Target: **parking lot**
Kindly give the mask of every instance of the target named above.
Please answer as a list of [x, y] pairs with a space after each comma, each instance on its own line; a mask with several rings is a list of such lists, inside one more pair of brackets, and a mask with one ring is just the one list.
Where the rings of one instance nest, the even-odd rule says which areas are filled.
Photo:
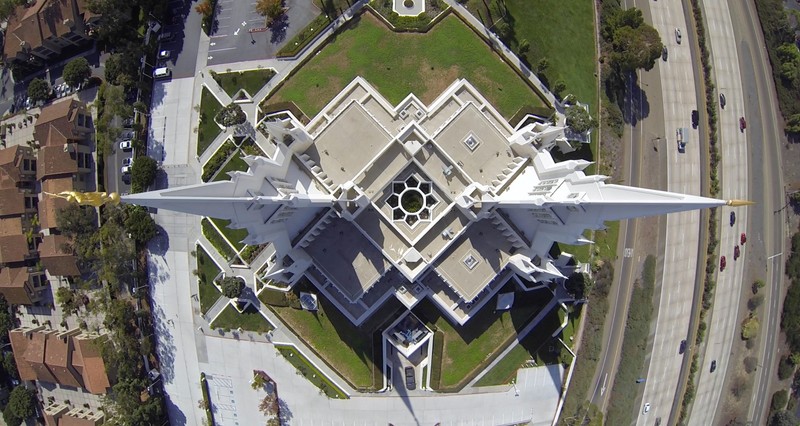
[[[120, 194], [125, 194], [130, 193], [130, 173], [122, 174], [122, 168], [125, 161], [130, 162], [134, 155], [133, 149], [127, 148], [121, 148], [120, 143], [125, 140], [130, 140], [134, 136], [133, 131], [129, 128], [123, 128], [122, 132], [112, 145], [112, 154], [107, 156], [105, 164], [106, 190], [109, 192], [116, 192]], [[115, 117], [113, 123], [117, 126], [123, 126], [122, 122], [119, 117]]]
[[179, 78], [195, 76], [197, 65], [197, 57], [202, 19], [201, 15], [193, 10], [193, 3], [177, 0], [169, 1], [171, 18], [163, 26], [158, 35], [168, 33], [173, 34], [172, 39], [159, 43], [159, 51], [166, 50], [170, 52], [170, 58], [159, 60], [154, 65], [158, 67], [163, 66], [169, 67], [172, 71], [172, 78]]
[[293, 1], [287, 12], [285, 21], [275, 25], [265, 31], [265, 18], [255, 12], [255, 2], [249, 2], [249, 7], [244, 7], [243, 2], [235, 0], [219, 0], [216, 21], [217, 25], [211, 37], [208, 55], [208, 65], [212, 65], [272, 58], [279, 49], [314, 19], [321, 11], [309, 0], [301, 0]]

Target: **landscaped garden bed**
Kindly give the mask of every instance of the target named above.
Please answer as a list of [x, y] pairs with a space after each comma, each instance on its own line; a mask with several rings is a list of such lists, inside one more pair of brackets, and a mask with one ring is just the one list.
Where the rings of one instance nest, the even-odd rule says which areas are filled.
[[390, 102], [397, 104], [411, 92], [426, 102], [431, 102], [457, 78], [467, 78], [505, 117], [510, 117], [522, 106], [545, 106], [546, 104], [530, 86], [481, 39], [457, 17], [451, 15], [445, 18], [425, 34], [395, 34], [371, 14], [362, 14], [344, 27], [333, 40], [282, 85], [264, 104], [264, 111], [273, 103], [292, 101], [308, 115], [315, 115], [354, 78], [360, 75], [376, 87]]
[[299, 352], [294, 347], [290, 346], [276, 345], [276, 348], [282, 356], [298, 370], [298, 372], [313, 384], [318, 387], [323, 394], [330, 398], [341, 399], [350, 399], [347, 395], [333, 383], [324, 375]]
[[220, 297], [219, 289], [212, 282], [221, 271], [214, 261], [200, 245], [196, 245], [197, 272], [199, 284], [199, 294], [201, 313], [204, 314], [209, 310]]
[[214, 119], [223, 107], [213, 94], [207, 88], [203, 87], [201, 97], [198, 130], [197, 155], [202, 155], [215, 139], [223, 130], [217, 124]]
[[239, 257], [230, 245], [225, 240], [222, 236], [214, 227], [208, 218], [203, 218], [201, 221], [201, 226], [203, 234], [214, 247], [220, 255], [221, 255], [229, 262]]
[[222, 311], [213, 321], [211, 325], [214, 329], [231, 330], [237, 330], [239, 329], [261, 333], [265, 333], [274, 329], [267, 319], [254, 307], [250, 305], [241, 313], [231, 305], [227, 305]]
[[271, 69], [258, 69], [247, 71], [237, 71], [221, 73], [210, 72], [213, 78], [227, 94], [233, 98], [240, 89], [244, 89], [252, 98], [276, 73]]

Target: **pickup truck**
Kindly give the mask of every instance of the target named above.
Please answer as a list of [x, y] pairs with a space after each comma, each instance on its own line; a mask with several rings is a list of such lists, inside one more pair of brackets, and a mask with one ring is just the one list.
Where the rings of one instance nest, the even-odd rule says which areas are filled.
[[678, 128], [676, 132], [676, 136], [678, 148], [678, 152], [684, 153], [686, 145], [689, 141], [689, 132], [687, 128]]

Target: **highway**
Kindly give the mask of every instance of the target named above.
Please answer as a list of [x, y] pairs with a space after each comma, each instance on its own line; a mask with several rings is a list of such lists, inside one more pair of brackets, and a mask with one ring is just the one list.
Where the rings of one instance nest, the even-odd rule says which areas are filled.
[[[636, 423], [642, 425], [655, 423], [657, 418], [667, 422], [671, 414], [683, 359], [679, 352], [680, 342], [687, 338], [692, 307], [699, 253], [700, 213], [695, 211], [667, 215], [664, 255], [658, 260], [663, 262], [663, 274], [659, 277], [656, 292], [660, 292], [656, 322], [642, 403], [651, 403], [650, 411], [644, 415], [640, 407]], [[699, 59], [692, 51], [694, 35], [688, 28], [682, 2], [660, 2], [649, 2], [650, 13], [653, 18], [653, 25], [661, 35], [662, 41], [668, 49], [668, 61], [659, 63], [662, 91], [663, 117], [667, 168], [667, 190], [676, 192], [700, 195], [702, 176], [699, 131], [691, 127], [691, 111], [698, 108], [698, 96], [695, 80], [699, 76], [693, 72], [699, 68]], [[677, 151], [676, 132], [678, 128], [687, 128], [690, 139], [684, 154]], [[678, 44], [675, 33], [676, 28], [681, 29], [682, 39]]]
[[[740, 246], [741, 256], [738, 261], [734, 259], [734, 247], [739, 245], [741, 233], [747, 231], [747, 208], [736, 208], [724, 207], [717, 210], [720, 224], [718, 255], [727, 257], [727, 268], [718, 272], [714, 303], [706, 319], [708, 325], [705, 350], [701, 353], [695, 400], [689, 419], [689, 425], [705, 425], [716, 424], [715, 420], [722, 397], [730, 394], [724, 387], [729, 365], [731, 378], [743, 373], [741, 365], [730, 365], [734, 338], [738, 338], [740, 330], [738, 317], [744, 277], [744, 267], [749, 245]], [[727, 103], [724, 109], [718, 108], [718, 136], [721, 160], [718, 167], [722, 199], [748, 199], [748, 136], [757, 126], [757, 117], [749, 117], [748, 129], [740, 131], [738, 118], [746, 116], [745, 105], [736, 41], [727, 0], [711, 0], [703, 2], [707, 33], [710, 44], [712, 69], [718, 92], [725, 94]], [[716, 370], [712, 372], [709, 365], [716, 361]], [[736, 216], [735, 224], [730, 217], [734, 212]]]
[[782, 287], [785, 257], [781, 255], [786, 249], [788, 231], [784, 217], [791, 213], [785, 207], [783, 174], [781, 159], [781, 145], [784, 140], [769, 63], [764, 46], [763, 34], [757, 19], [757, 14], [752, 2], [731, 2], [729, 6], [733, 22], [735, 38], [739, 47], [739, 62], [746, 99], [745, 108], [748, 118], [748, 133], [751, 157], [750, 170], [750, 194], [756, 205], [750, 208], [750, 220], [751, 238], [756, 244], [751, 247], [748, 256], [757, 256], [757, 265], [765, 267], [766, 299], [761, 316], [762, 329], [771, 331], [762, 333], [755, 355], [760, 362], [747, 413], [747, 419], [756, 425], [765, 423], [771, 395], [771, 380], [775, 377], [774, 368], [777, 364], [776, 349], [782, 299]]

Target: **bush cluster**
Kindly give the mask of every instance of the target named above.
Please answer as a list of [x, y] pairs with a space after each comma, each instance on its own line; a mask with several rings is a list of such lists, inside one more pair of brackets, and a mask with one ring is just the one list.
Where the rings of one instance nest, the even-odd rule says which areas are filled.
[[301, 31], [278, 51], [276, 55], [278, 57], [293, 57], [297, 55], [323, 31], [326, 29], [331, 21], [324, 13], [319, 15]]

